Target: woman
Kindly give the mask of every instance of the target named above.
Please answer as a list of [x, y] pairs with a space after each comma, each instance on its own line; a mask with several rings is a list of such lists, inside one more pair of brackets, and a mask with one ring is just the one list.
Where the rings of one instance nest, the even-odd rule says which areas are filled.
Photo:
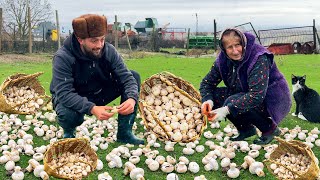
[[[243, 140], [256, 134], [255, 126], [262, 132], [262, 136], [255, 140], [254, 143], [259, 144], [267, 144], [271, 142], [274, 137], [280, 135], [280, 131], [277, 126], [283, 118], [287, 115], [290, 110], [291, 104], [291, 99], [288, 84], [282, 74], [278, 69], [274, 61], [272, 54], [262, 46], [255, 43], [255, 37], [249, 33], [243, 33], [236, 29], [227, 29], [221, 33], [220, 44], [221, 51], [208, 74], [205, 76], [200, 85], [200, 91], [202, 98], [202, 111], [204, 114], [206, 108], [211, 115], [215, 113], [214, 120], [221, 120], [227, 117], [235, 126], [239, 132], [239, 136], [230, 139], [236, 141]], [[226, 87], [216, 87], [222, 80]]]

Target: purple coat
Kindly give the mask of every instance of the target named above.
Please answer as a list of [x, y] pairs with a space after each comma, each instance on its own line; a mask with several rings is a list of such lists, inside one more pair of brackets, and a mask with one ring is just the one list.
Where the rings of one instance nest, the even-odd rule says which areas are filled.
[[[236, 75], [240, 78], [241, 86], [243, 92], [248, 92], [248, 77], [254, 65], [257, 61], [258, 57], [262, 55], [267, 55], [271, 62], [271, 66], [269, 74], [269, 81], [266, 95], [264, 103], [265, 103], [268, 111], [273, 121], [278, 125], [284, 117], [289, 113], [291, 106], [291, 97], [289, 88], [288, 84], [283, 75], [278, 69], [274, 61], [273, 55], [267, 49], [260, 45], [255, 43], [255, 38], [252, 34], [248, 33], [244, 33], [247, 41], [245, 49], [245, 53]], [[216, 64], [218, 67], [221, 74], [222, 79], [226, 85], [228, 72], [227, 61], [230, 61], [225, 52], [222, 50], [217, 59]], [[247, 72], [245, 73], [238, 73], [240, 72]]]

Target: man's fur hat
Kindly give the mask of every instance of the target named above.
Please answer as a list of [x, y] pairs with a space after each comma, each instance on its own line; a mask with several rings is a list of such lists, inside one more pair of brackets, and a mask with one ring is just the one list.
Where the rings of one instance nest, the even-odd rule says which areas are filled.
[[107, 34], [107, 20], [105, 16], [98, 15], [94, 14], [86, 14], [74, 19], [73, 18], [72, 24], [74, 32], [76, 36], [83, 39], [85, 38], [89, 38], [102, 36]]

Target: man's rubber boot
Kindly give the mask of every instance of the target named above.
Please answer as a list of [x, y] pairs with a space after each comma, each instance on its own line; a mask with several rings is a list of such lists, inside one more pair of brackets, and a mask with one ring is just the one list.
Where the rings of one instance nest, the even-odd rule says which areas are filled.
[[64, 133], [63, 138], [75, 138], [75, 129], [64, 129]]
[[131, 113], [133, 114], [125, 115], [118, 115], [118, 124], [117, 141], [119, 142], [133, 144], [137, 145], [142, 144], [144, 144], [144, 140], [136, 137], [132, 132], [132, 129], [133, 125], [136, 115], [136, 113]]

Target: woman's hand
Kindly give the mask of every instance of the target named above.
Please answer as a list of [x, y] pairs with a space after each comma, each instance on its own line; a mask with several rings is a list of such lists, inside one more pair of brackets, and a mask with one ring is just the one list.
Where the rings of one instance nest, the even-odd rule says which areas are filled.
[[230, 114], [229, 109], [227, 106], [223, 106], [225, 107], [218, 108], [210, 112], [211, 114], [215, 114], [214, 117], [213, 121], [221, 121], [225, 119], [228, 114]]
[[204, 102], [201, 106], [201, 111], [203, 115], [207, 116], [207, 119], [210, 121], [212, 121], [215, 115], [216, 114], [213, 114], [211, 113], [213, 105], [213, 101], [212, 100], [208, 100]]

